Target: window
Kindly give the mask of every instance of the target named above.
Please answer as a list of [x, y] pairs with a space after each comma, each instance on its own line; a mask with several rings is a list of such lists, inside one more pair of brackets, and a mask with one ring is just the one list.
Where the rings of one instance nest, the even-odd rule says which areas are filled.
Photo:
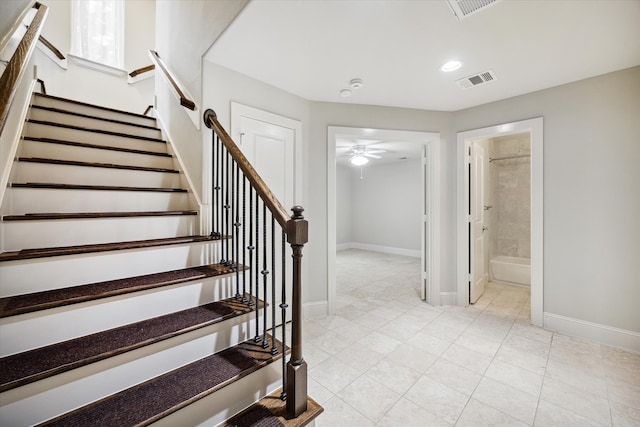
[[71, 9], [71, 54], [120, 69], [124, 68], [124, 0], [72, 0]]

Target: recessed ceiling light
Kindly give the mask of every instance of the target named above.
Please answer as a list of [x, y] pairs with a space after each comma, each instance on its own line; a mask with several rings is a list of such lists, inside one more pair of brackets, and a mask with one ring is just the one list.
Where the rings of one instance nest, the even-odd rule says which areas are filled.
[[351, 91], [350, 89], [343, 89], [340, 91], [340, 95], [345, 98], [350, 96], [352, 92]]
[[355, 78], [350, 81], [350, 87], [353, 89], [358, 89], [362, 87], [363, 87], [364, 83], [362, 79], [358, 78]]
[[441, 66], [440, 70], [444, 72], [450, 72], [454, 71], [458, 69], [462, 66], [462, 62], [457, 60], [452, 60], [447, 62]]

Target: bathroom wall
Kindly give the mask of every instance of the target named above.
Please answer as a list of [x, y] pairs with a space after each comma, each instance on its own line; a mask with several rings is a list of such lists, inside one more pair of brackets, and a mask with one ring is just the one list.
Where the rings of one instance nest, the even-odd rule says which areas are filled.
[[[530, 157], [493, 161], [489, 163], [490, 184], [489, 195], [491, 207], [490, 212], [490, 233], [489, 258], [501, 255], [530, 258], [531, 248], [530, 227], [531, 229], [530, 212]], [[490, 139], [489, 147], [489, 155], [490, 159], [519, 155], [530, 155], [530, 141], [529, 134], [519, 134]]]

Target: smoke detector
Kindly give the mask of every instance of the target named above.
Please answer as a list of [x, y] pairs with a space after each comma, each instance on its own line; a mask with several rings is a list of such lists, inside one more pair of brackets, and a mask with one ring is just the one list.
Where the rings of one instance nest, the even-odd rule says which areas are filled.
[[485, 8], [494, 4], [502, 0], [445, 0], [458, 20], [461, 20], [467, 17], [480, 11]]
[[462, 89], [466, 89], [480, 85], [497, 79], [496, 73], [491, 70], [487, 70], [487, 71], [470, 76], [457, 80], [456, 82]]

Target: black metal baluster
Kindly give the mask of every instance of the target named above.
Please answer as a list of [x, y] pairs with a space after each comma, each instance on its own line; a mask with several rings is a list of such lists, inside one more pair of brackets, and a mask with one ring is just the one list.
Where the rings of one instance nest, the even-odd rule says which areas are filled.
[[[267, 245], [268, 247], [267, 237], [266, 205], [267, 204], [263, 203], [263, 217], [262, 221], [263, 237], [263, 267], [262, 271], [263, 279], [263, 293], [264, 297], [263, 316], [263, 340], [262, 347], [267, 349], [268, 345], [267, 332], [267, 322], [268, 316], [267, 305], [267, 283], [268, 281], [267, 276], [269, 272], [267, 268]], [[274, 303], [272, 300], [272, 304]]]
[[[255, 235], [255, 255], [256, 265], [255, 272], [256, 294], [256, 314], [255, 318], [256, 322], [256, 335], [253, 340], [257, 343], [261, 341], [259, 323], [259, 296], [260, 292], [259, 279], [259, 256], [260, 252], [259, 227], [260, 222], [259, 219], [259, 204], [260, 200], [256, 192], [256, 212], [255, 216], [256, 220]], [[266, 306], [266, 301], [264, 303]]]
[[232, 263], [230, 251], [230, 237], [229, 233], [230, 223], [230, 211], [231, 207], [230, 202], [230, 183], [231, 179], [229, 175], [231, 168], [231, 155], [227, 150], [226, 153], [225, 181], [225, 229], [224, 233], [225, 241], [225, 265], [230, 267]]
[[[253, 196], [254, 191], [252, 186], [250, 186], [249, 193], [249, 241], [249, 245], [247, 248], [249, 251], [249, 286], [249, 306], [254, 306], [253, 295], [253, 284], [254, 284], [252, 272], [253, 270], [253, 266], [254, 252], [255, 248], [253, 240]], [[255, 303], [257, 307], [257, 299]]]
[[274, 355], [278, 353], [278, 350], [276, 344], [276, 283], [275, 256], [275, 218], [271, 214], [271, 275], [272, 297], [272, 342], [271, 354]]
[[211, 237], [219, 237], [220, 234], [217, 222], [217, 217], [219, 217], [218, 206], [218, 199], [219, 185], [218, 176], [219, 168], [217, 164], [217, 156], [220, 143], [220, 140], [213, 130], [212, 132], [214, 144], [212, 148], [211, 165], [212, 163], [212, 182], [213, 190], [212, 194], [211, 221]]
[[240, 225], [239, 218], [239, 191], [240, 193], [239, 184], [239, 175], [240, 171], [237, 162], [233, 161], [233, 173], [234, 181], [232, 184], [233, 191], [232, 206], [232, 216], [234, 220], [233, 225], [233, 253], [234, 253], [232, 266], [235, 270], [236, 276], [236, 290], [235, 299], [241, 299], [240, 290], [240, 276], [238, 267], [239, 261], [239, 244], [240, 240], [239, 235], [239, 229]]
[[[286, 310], [288, 306], [286, 302], [286, 239], [284, 229], [282, 232], [281, 253], [282, 261], [281, 276], [281, 302], [280, 306], [281, 310], [282, 328], [282, 341], [283, 352], [285, 352], [286, 346]], [[280, 398], [284, 401], [287, 398], [286, 389], [287, 380], [286, 382], [286, 357], [282, 356], [282, 369], [283, 385]]]
[[242, 281], [243, 287], [242, 298], [242, 302], [246, 303], [248, 301], [247, 297], [246, 276], [246, 217], [246, 184], [247, 180], [245, 175], [243, 173], [242, 196], [242, 257]]
[[228, 252], [227, 250], [228, 236], [228, 163], [229, 153], [224, 149], [222, 154], [223, 154], [221, 171], [222, 203], [223, 203], [222, 216], [222, 220], [221, 239], [225, 239], [221, 243], [221, 258], [220, 263], [226, 267], [228, 264]]

